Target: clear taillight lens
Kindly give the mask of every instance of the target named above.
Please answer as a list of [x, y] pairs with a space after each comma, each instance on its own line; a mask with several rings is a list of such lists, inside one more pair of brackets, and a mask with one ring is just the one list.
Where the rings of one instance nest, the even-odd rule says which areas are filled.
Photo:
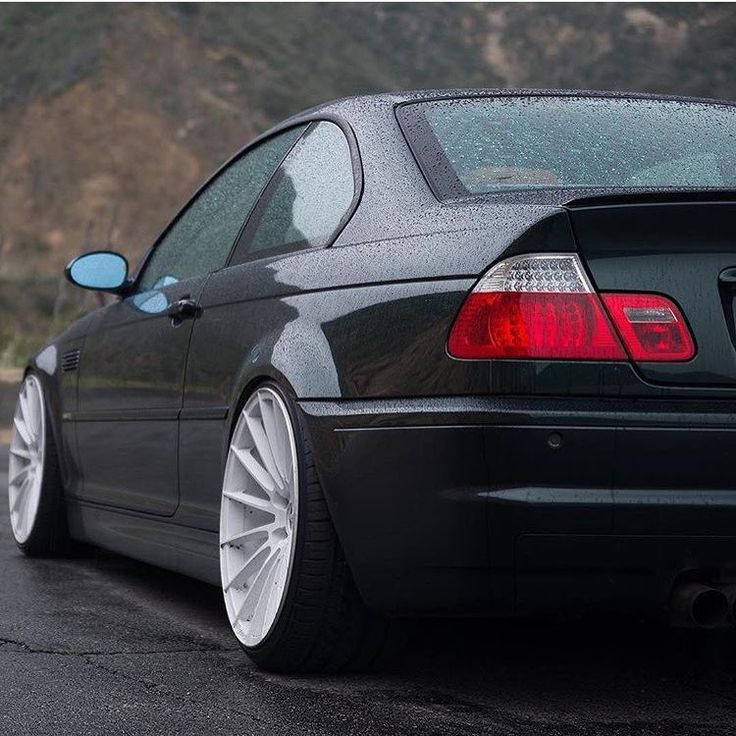
[[609, 293], [602, 295], [603, 301], [618, 331], [631, 358], [636, 362], [675, 362], [688, 361], [695, 356], [695, 345], [689, 329], [678, 307], [669, 299], [661, 295], [649, 294]]
[[497, 264], [479, 281], [464, 303], [453, 325], [448, 342], [448, 352], [454, 357], [468, 359], [518, 359], [623, 361], [629, 356], [636, 361], [661, 360], [689, 360], [694, 354], [694, 346], [688, 329], [677, 307], [665, 298], [653, 295], [608, 294], [603, 296], [608, 312], [593, 288], [576, 254], [535, 254], [515, 257]]

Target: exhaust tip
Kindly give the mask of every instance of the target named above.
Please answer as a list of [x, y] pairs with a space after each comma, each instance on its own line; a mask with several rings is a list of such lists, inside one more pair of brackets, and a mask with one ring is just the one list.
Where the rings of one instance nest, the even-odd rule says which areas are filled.
[[695, 623], [701, 626], [714, 626], [724, 624], [729, 614], [729, 605], [726, 596], [721, 592], [715, 589], [709, 589], [699, 593], [694, 599], [692, 607], [692, 616]]
[[720, 590], [696, 583], [685, 583], [674, 590], [672, 604], [673, 609], [686, 624], [709, 628], [723, 625], [729, 618], [731, 605], [726, 595]]

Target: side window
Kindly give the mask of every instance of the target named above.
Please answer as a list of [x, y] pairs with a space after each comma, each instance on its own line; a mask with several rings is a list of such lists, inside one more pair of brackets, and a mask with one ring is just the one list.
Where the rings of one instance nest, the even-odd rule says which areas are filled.
[[336, 124], [324, 121], [312, 125], [291, 151], [270, 183], [248, 222], [235, 254], [234, 262], [242, 262], [253, 254], [283, 247], [322, 247], [329, 243], [350, 207], [355, 192], [352, 162], [348, 142], [343, 132]]
[[306, 126], [299, 126], [268, 140], [235, 161], [206, 187], [181, 215], [159, 243], [147, 263], [139, 284], [139, 291], [146, 291], [217, 270], [224, 265], [240, 229], [263, 189], [289, 150], [304, 131]]

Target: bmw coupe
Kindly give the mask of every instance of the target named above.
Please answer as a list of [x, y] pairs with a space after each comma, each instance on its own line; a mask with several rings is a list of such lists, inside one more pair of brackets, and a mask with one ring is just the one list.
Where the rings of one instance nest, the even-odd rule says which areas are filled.
[[63, 554], [75, 541], [95, 545], [220, 585], [233, 634], [256, 664], [273, 671], [333, 670], [369, 664], [380, 649], [387, 619], [397, 616], [475, 615], [506, 617], [600, 610], [637, 612], [693, 626], [725, 626], [734, 621], [736, 556], [736, 108], [729, 102], [606, 93], [458, 90], [367, 96], [336, 101], [295, 116], [250, 143], [207, 181], [176, 216], [132, 274], [122, 254], [85, 252], [66, 268], [70, 282], [118, 297], [70, 326], [29, 361], [15, 412], [9, 466], [10, 519], [16, 542], [27, 555]]

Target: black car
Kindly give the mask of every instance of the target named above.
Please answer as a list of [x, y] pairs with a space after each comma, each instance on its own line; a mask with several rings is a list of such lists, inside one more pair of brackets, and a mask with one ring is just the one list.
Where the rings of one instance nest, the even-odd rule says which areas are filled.
[[197, 191], [129, 277], [126, 258], [110, 252], [86, 253], [69, 264], [67, 277], [78, 286], [113, 293], [120, 298], [68, 327], [30, 361], [16, 410], [9, 468], [11, 521], [16, 541], [27, 555], [62, 553], [76, 539], [221, 585], [235, 637], [259, 666], [278, 671], [325, 670], [369, 663], [380, 647], [387, 617], [403, 615], [519, 616], [600, 610], [668, 617], [692, 626], [723, 626], [732, 620], [736, 563], [736, 110], [730, 102], [601, 93], [458, 90], [358, 97], [337, 101], [293, 117], [249, 144]]

